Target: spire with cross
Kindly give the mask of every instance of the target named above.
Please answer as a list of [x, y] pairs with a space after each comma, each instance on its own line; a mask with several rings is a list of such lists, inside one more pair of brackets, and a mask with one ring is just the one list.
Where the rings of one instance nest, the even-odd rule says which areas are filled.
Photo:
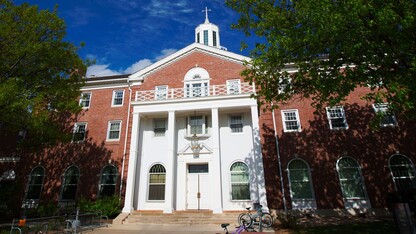
[[202, 12], [205, 12], [205, 16], [206, 16], [204, 24], [205, 22], [205, 24], [209, 23], [208, 15], [208, 11], [211, 11], [211, 9], [208, 9], [206, 6], [204, 11], [203, 9]]

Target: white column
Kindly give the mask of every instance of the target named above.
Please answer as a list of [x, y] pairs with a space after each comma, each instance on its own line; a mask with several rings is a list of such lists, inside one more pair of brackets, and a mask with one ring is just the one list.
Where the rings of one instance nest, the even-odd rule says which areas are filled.
[[175, 138], [175, 111], [169, 111], [168, 118], [168, 126], [167, 135], [168, 139], [167, 156], [166, 172], [165, 193], [165, 202], [164, 213], [170, 213], [174, 210], [173, 197], [174, 187], [175, 169], [176, 153], [174, 152], [175, 146], [174, 148]]
[[138, 149], [139, 137], [140, 113], [134, 113], [133, 116], [132, 125], [131, 142], [129, 156], [128, 168], [126, 188], [125, 199], [124, 206], [122, 210], [123, 213], [129, 213], [133, 211], [134, 193], [135, 180], [137, 171], [136, 169], [137, 165]]
[[264, 209], [268, 210], [267, 204], [267, 200], [265, 182], [263, 162], [263, 158], [262, 157], [260, 137], [259, 122], [257, 105], [253, 105], [251, 108], [252, 125], [253, 133], [253, 149], [254, 151], [253, 160], [255, 164], [257, 188], [257, 195], [258, 201], [264, 208]]
[[210, 174], [212, 177], [212, 195], [213, 213], [222, 213], [223, 209], [222, 202], [223, 204], [222, 195], [222, 183], [221, 179], [222, 175], [221, 166], [220, 143], [219, 126], [219, 119], [218, 108], [211, 108], [212, 116], [212, 129], [211, 136], [213, 144], [213, 157], [212, 164], [210, 167]]

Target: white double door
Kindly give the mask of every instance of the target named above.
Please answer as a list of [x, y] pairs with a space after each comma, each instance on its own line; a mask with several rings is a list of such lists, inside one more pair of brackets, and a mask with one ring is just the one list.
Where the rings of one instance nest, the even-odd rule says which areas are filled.
[[211, 209], [210, 205], [211, 199], [210, 201], [211, 189], [210, 178], [208, 168], [208, 164], [198, 164], [194, 165], [190, 164], [192, 165], [188, 165], [187, 182], [187, 209], [197, 210], [206, 209]]

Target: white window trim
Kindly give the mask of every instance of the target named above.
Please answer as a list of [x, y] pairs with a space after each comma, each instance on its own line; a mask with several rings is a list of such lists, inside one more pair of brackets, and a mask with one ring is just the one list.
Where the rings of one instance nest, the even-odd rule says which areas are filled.
[[[315, 190], [313, 185], [312, 170], [309, 165], [305, 160], [298, 158], [295, 159], [293, 159], [287, 164], [287, 168], [286, 171], [288, 174], [289, 185], [291, 201], [292, 201], [292, 206], [295, 206], [296, 203], [300, 203], [303, 204], [306, 202], [310, 202], [311, 207], [307, 207], [316, 209], [316, 201]], [[292, 184], [292, 180], [290, 178], [290, 171], [289, 166], [292, 161], [294, 161], [295, 160], [299, 160], [303, 161], [306, 164], [308, 172], [309, 178], [308, 182], [309, 182], [312, 194], [312, 198], [303, 198], [301, 199], [297, 198], [293, 198]], [[301, 209], [303, 208], [299, 208], [297, 209]]]
[[190, 118], [196, 116], [202, 116], [203, 120], [202, 129], [202, 134], [195, 134], [198, 136], [204, 136], [208, 135], [209, 129], [208, 130], [207, 116], [205, 115], [192, 115], [187, 117], [187, 128], [186, 132], [188, 137], [192, 137], [193, 135], [193, 133], [191, 131]]
[[[164, 137], [166, 134], [167, 127], [167, 123], [166, 118], [156, 118], [154, 119], [153, 120], [153, 129], [154, 137]], [[164, 121], [165, 131], [163, 134], [164, 135], [160, 135], [156, 134], [155, 130], [156, 128], [156, 121], [158, 120], [162, 120]]]
[[[240, 94], [241, 92], [241, 83], [240, 79], [231, 79], [233, 80], [229, 80], [225, 81], [227, 82], [227, 94]], [[235, 91], [234, 87], [238, 87], [237, 88]], [[235, 82], [237, 83], [234, 83]], [[234, 89], [231, 89], [232, 88]]]
[[[82, 106], [83, 109], [87, 109], [90, 108], [91, 104], [92, 96], [92, 92], [82, 92], [81, 95], [79, 102], [79, 105]], [[83, 95], [85, 94], [89, 94], [89, 105], [87, 106], [83, 106], [83, 102], [84, 100]]]
[[[235, 161], [233, 162], [232, 162], [230, 167], [229, 168], [229, 179], [230, 177], [229, 181], [230, 197], [229, 197], [231, 202], [238, 202], [251, 201], [251, 193], [249, 194], [250, 198], [248, 199], [233, 199], [232, 193], [233, 191], [233, 184], [248, 184], [250, 192], [252, 184], [250, 183], [251, 179], [250, 173], [250, 169], [246, 163], [242, 161]], [[248, 179], [247, 183], [233, 183], [232, 178], [232, 174], [233, 174], [231, 170], [232, 166], [236, 163], [237, 163], [240, 162], [246, 165], [249, 171], [248, 172]]]
[[[168, 85], [158, 85], [160, 86], [155, 86], [155, 100], [164, 100], [168, 99]], [[164, 92], [164, 93], [162, 92], [163, 90]]]
[[[337, 160], [336, 167], [336, 168], [338, 175], [338, 180], [340, 184], [339, 185], [342, 192], [341, 196], [342, 194], [343, 199], [348, 200], [353, 200], [355, 199], [364, 200], [368, 199], [368, 195], [367, 193], [366, 186], [364, 178], [362, 174], [361, 166], [357, 160], [349, 156], [343, 156]], [[357, 169], [359, 174], [360, 178], [359, 178], [362, 183], [361, 183], [364, 194], [364, 197], [345, 197], [344, 194], [343, 186], [341, 185], [341, 181], [343, 181], [346, 179], [341, 180], [339, 169], [340, 171], [339, 162], [345, 158], [350, 158], [356, 162], [358, 167], [352, 167], [353, 168]], [[352, 168], [351, 167], [347, 167], [350, 168]]]
[[[405, 155], [398, 153], [399, 154], [394, 154], [390, 156], [388, 163], [388, 165], [390, 172], [395, 188], [396, 192], [400, 192], [399, 187], [397, 184], [397, 180], [402, 179], [408, 179], [415, 180], [416, 176], [416, 172], [415, 167], [412, 160], [408, 157]], [[393, 170], [392, 168], [391, 161], [394, 156], [400, 156], [404, 157], [408, 160], [409, 164], [393, 165], [393, 167], [402, 166], [411, 166], [413, 173], [414, 171], [413, 176], [402, 176], [398, 177], [394, 176]]]
[[375, 103], [373, 104], [372, 105], [374, 110], [376, 114], [380, 113], [387, 116], [391, 116], [393, 118], [394, 122], [395, 123], [385, 124], [384, 124], [380, 122], [380, 126], [383, 127], [394, 127], [398, 125], [396, 117], [393, 113], [390, 114], [385, 112], [388, 110], [389, 106], [389, 104], [387, 103]]
[[[75, 122], [73, 129], [71, 142], [76, 143], [80, 142], [84, 142], [85, 140], [86, 135], [87, 133], [87, 129], [88, 125], [87, 122], [77, 122], [76, 124]], [[74, 136], [77, 132], [79, 124], [80, 125], [85, 125], [85, 131], [84, 136], [82, 140], [74, 141]]]
[[[110, 120], [112, 121], [108, 121], [108, 124], [106, 137], [106, 141], [119, 141], [121, 137], [122, 123], [122, 121], [120, 120]], [[119, 128], [119, 135], [117, 139], [111, 139], [109, 138], [110, 134], [111, 124], [114, 123], [120, 123]]]
[[[166, 199], [166, 174], [167, 174], [165, 165], [161, 163], [155, 163], [148, 169], [147, 174], [148, 177], [147, 180], [148, 183], [147, 184], [146, 201], [152, 203], [164, 203]], [[153, 200], [149, 199], [150, 187], [150, 185], [157, 185], [155, 184], [161, 185], [162, 183], [150, 183], [151, 175], [154, 174], [164, 174], [162, 173], [151, 173], [150, 170], [153, 166], [157, 165], [158, 164], [159, 164], [164, 167], [165, 171], [164, 173], [165, 175], [165, 181], [163, 184], [165, 189], [165, 199], [161, 200]]]
[[[228, 125], [230, 129], [230, 133], [233, 134], [243, 134], [244, 132], [244, 115], [242, 114], [230, 114], [228, 118]], [[241, 117], [242, 131], [240, 132], [233, 132], [231, 125], [231, 117], [233, 116], [239, 116]]]
[[[111, 107], [120, 107], [124, 105], [124, 103], [125, 91], [123, 90], [113, 90], [112, 98], [111, 103]], [[121, 91], [123, 93], [122, 102], [121, 104], [114, 104], [115, 99], [117, 91], [118, 92]]]
[[[345, 130], [349, 128], [346, 117], [344, 107], [342, 106], [334, 106], [332, 107], [326, 107], [326, 112], [328, 120], [329, 125], [331, 130]], [[332, 119], [334, 119], [330, 117], [329, 109], [340, 109], [342, 113], [343, 118], [345, 125], [345, 127], [333, 127], [332, 124]]]
[[[299, 113], [298, 109], [290, 109], [286, 110], [281, 110], [282, 121], [284, 132], [301, 132], [301, 125]], [[295, 112], [296, 119], [298, 128], [295, 130], [291, 130], [287, 129], [286, 121], [284, 113], [288, 113], [289, 112]]]

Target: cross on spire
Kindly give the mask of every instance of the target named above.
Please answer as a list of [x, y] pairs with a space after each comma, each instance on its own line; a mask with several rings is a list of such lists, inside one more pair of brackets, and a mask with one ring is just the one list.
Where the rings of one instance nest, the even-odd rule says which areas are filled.
[[204, 11], [203, 9], [202, 12], [205, 12], [205, 16], [206, 16], [204, 24], [205, 23], [209, 23], [208, 16], [208, 11], [211, 11], [211, 9], [208, 9], [206, 6]]

